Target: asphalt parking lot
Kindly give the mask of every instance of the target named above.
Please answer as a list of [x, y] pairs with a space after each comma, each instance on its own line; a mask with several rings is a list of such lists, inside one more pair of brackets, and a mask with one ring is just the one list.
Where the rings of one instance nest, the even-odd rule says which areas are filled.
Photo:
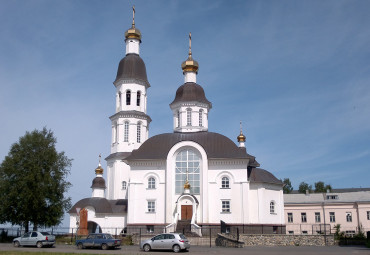
[[[311, 246], [302, 246], [298, 247], [294, 246], [275, 246], [277, 247], [258, 246], [239, 248], [208, 247], [206, 246], [192, 246], [189, 252], [183, 252], [180, 254], [205, 255], [214, 254], [221, 255], [225, 254], [230, 255], [252, 255], [256, 254], [261, 255], [315, 255], [313, 254], [327, 255], [331, 254], [336, 255], [361, 255], [363, 254], [370, 255], [370, 249], [362, 246], [347, 246], [343, 247], [337, 246], [315, 247]], [[12, 251], [35, 252], [44, 252], [45, 254], [59, 252], [75, 254], [81, 253], [90, 254], [107, 254], [144, 255], [148, 254], [156, 255], [173, 254], [173, 251], [157, 251], [145, 252], [140, 250], [138, 246], [124, 246], [120, 249], [104, 251], [97, 249], [88, 249], [78, 250], [75, 246], [69, 245], [57, 245], [53, 248], [45, 248], [25, 247], [15, 248], [12, 244], [6, 243], [8, 244], [0, 244], [0, 251]]]

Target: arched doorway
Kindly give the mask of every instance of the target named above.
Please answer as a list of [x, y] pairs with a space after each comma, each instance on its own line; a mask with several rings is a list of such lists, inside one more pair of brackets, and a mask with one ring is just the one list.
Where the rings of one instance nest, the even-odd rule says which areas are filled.
[[88, 225], [87, 228], [89, 233], [102, 233], [102, 229], [101, 229], [100, 225], [93, 221], [88, 221]]

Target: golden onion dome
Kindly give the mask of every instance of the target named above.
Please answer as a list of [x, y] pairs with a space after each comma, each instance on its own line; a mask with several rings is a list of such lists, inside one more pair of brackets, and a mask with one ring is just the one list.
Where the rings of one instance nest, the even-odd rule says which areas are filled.
[[245, 142], [246, 140], [246, 138], [242, 132], [241, 130], [240, 133], [238, 137], [237, 138], [238, 142], [240, 143], [241, 142]]
[[105, 170], [101, 167], [100, 163], [99, 166], [95, 169], [95, 173], [97, 174], [101, 174], [102, 175], [104, 171]]
[[191, 47], [191, 33], [189, 33], [189, 50], [188, 59], [184, 61], [181, 65], [182, 69], [184, 73], [187, 72], [196, 72], [196, 74], [199, 68], [199, 65], [197, 61], [193, 60], [192, 56]]
[[132, 27], [128, 29], [125, 33], [125, 36], [126, 40], [129, 39], [137, 39], [141, 41], [141, 33], [139, 29], [135, 28], [135, 6], [133, 6], [133, 18]]
[[187, 180], [184, 185], [184, 189], [190, 189], [191, 186], [189, 182], [187, 181], [189, 180]]

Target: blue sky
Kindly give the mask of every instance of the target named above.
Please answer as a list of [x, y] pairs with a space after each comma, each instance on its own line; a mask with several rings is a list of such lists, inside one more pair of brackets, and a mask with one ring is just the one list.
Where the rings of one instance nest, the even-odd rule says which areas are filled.
[[296, 189], [301, 181], [311, 184], [322, 180], [335, 188], [370, 187], [370, 24], [370, 1], [295, 1], [126, 1], [66, 0], [60, 1], [36, 0], [10, 1], [0, 0], [0, 114], [2, 121], [0, 128], [0, 160], [4, 159], [13, 143], [27, 131], [47, 127], [53, 131], [58, 140], [57, 148], [74, 159], [69, 180], [73, 185], [68, 194], [74, 202], [91, 195], [91, 182], [95, 175], [99, 152], [105, 157], [110, 154], [111, 124], [109, 118], [114, 112], [115, 92], [114, 81], [119, 61], [125, 54], [124, 33], [132, 24], [132, 4], [136, 6], [136, 25], [142, 32], [141, 56], [146, 64], [148, 77], [151, 87], [148, 91], [148, 114], [152, 117], [149, 136], [172, 131], [172, 114], [169, 107], [179, 86], [183, 84], [181, 62], [187, 58], [188, 44], [188, 32], [192, 33], [192, 52], [200, 67], [197, 80], [213, 105], [209, 115], [209, 130], [226, 135], [235, 142], [239, 131], [239, 121], [243, 122], [247, 151], [256, 157], [262, 168], [269, 170], [279, 178], [289, 177]]

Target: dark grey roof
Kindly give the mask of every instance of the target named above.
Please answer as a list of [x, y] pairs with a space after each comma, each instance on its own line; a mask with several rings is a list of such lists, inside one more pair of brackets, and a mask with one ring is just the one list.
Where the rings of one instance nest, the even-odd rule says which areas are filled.
[[115, 85], [117, 81], [130, 82], [135, 82], [142, 85], [146, 86], [146, 88], [150, 87], [147, 77], [145, 64], [144, 62], [138, 54], [128, 54], [120, 61], [117, 73], [116, 79], [114, 82]]
[[106, 160], [114, 158], [124, 159], [130, 155], [132, 153], [130, 152], [118, 152], [116, 153], [110, 154], [109, 156], [104, 159]]
[[106, 188], [105, 181], [103, 177], [95, 177], [92, 182], [92, 184], [91, 188], [100, 188], [104, 189]]
[[146, 119], [148, 122], [149, 123], [152, 121], [149, 115], [146, 114], [142, 112], [134, 110], [130, 110], [132, 111], [122, 111], [118, 112], [108, 118], [112, 119], [111, 120], [117, 117], [126, 118], [124, 117], [128, 118], [132, 117], [135, 118]]
[[100, 214], [101, 213], [109, 214], [126, 213], [127, 211], [127, 199], [112, 200], [108, 200], [105, 198], [86, 198], [77, 202], [68, 212], [69, 213], [76, 213], [76, 208], [80, 208], [82, 209], [88, 206], [90, 206], [94, 208], [96, 213]]
[[283, 185], [283, 182], [275, 177], [275, 176], [268, 171], [263, 169], [257, 168], [250, 168], [248, 171], [248, 178], [251, 183], [269, 183]]
[[205, 93], [202, 87], [199, 85], [195, 83], [191, 82], [187, 82], [179, 87], [176, 92], [176, 95], [174, 100], [170, 105], [170, 106], [177, 103], [184, 102], [198, 102], [206, 104], [208, 104], [210, 109], [212, 106], [211, 102], [207, 100], [206, 96], [205, 98]]
[[209, 132], [194, 132], [192, 133], [168, 133], [157, 135], [148, 139], [138, 149], [133, 151], [126, 159], [127, 161], [134, 160], [143, 160], [166, 159], [171, 148], [176, 144], [182, 141], [193, 141], [203, 147], [206, 152], [209, 159], [225, 159], [229, 158], [236, 159], [250, 159], [249, 165], [254, 166], [259, 166], [259, 165], [254, 156], [247, 154], [245, 148], [240, 148], [227, 137], [217, 133]]

